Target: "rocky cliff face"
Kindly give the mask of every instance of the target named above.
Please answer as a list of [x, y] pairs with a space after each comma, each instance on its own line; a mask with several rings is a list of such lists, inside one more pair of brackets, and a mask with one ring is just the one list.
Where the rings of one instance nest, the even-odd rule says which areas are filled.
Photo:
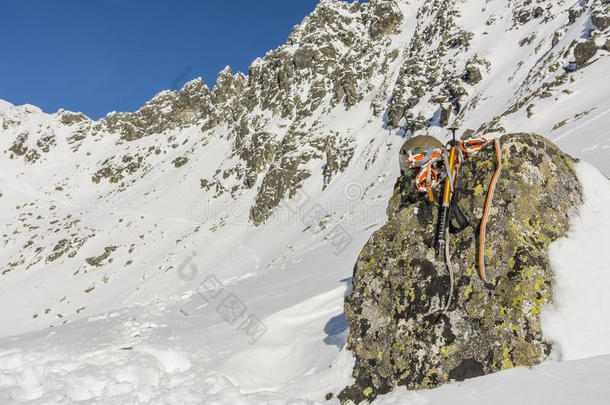
[[472, 226], [451, 237], [450, 250], [455, 276], [452, 302], [447, 312], [442, 313], [450, 291], [450, 278], [443, 259], [435, 259], [434, 244], [437, 205], [429, 203], [425, 195], [417, 192], [413, 184], [415, 170], [408, 172], [398, 180], [388, 208], [389, 221], [372, 236], [362, 251], [354, 268], [353, 290], [346, 298], [345, 313], [351, 327], [347, 345], [357, 357], [354, 372], [356, 383], [343, 391], [339, 398], [356, 402], [373, 399], [399, 385], [405, 385], [410, 389], [432, 388], [452, 380], [461, 380], [519, 366], [533, 366], [543, 361], [550, 352], [550, 343], [543, 339], [540, 324], [541, 307], [550, 303], [553, 295], [553, 273], [549, 263], [547, 249], [550, 243], [566, 234], [568, 227], [568, 214], [575, 211], [581, 201], [581, 188], [573, 169], [574, 160], [545, 139], [531, 134], [511, 134], [500, 137], [503, 165], [501, 177], [497, 185], [487, 229], [486, 259], [487, 281], [483, 282], [479, 277], [476, 255], [477, 233], [488, 186], [494, 173], [495, 152], [491, 143], [462, 166], [459, 206], [471, 216]]

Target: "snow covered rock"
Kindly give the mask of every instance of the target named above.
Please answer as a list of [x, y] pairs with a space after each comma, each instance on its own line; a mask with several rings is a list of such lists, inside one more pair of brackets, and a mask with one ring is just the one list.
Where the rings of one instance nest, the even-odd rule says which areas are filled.
[[373, 21], [370, 28], [370, 36], [377, 39], [394, 31], [399, 24], [403, 21], [403, 16], [394, 1], [378, 1], [373, 3], [378, 6], [374, 8], [373, 17]]
[[389, 221], [371, 237], [361, 252], [353, 273], [353, 291], [346, 297], [345, 314], [350, 326], [348, 345], [356, 357], [354, 370], [355, 384], [344, 389], [339, 396], [343, 400], [370, 400], [402, 384], [409, 389], [433, 388], [451, 380], [461, 380], [519, 366], [533, 366], [546, 359], [550, 351], [550, 343], [544, 340], [540, 326], [540, 309], [551, 301], [554, 277], [549, 262], [548, 245], [568, 232], [569, 214], [581, 204], [581, 187], [573, 168], [574, 160], [542, 137], [531, 134], [509, 134], [500, 138], [503, 168], [497, 185], [487, 229], [486, 259], [487, 282], [480, 280], [476, 258], [477, 231], [489, 183], [495, 170], [495, 152], [491, 142], [465, 163], [461, 169], [460, 206], [472, 219], [472, 226], [451, 237], [450, 249], [455, 278], [452, 303], [446, 313], [442, 313], [450, 289], [450, 278], [443, 260], [435, 260], [433, 244], [438, 204], [431, 204], [413, 185], [414, 170], [398, 178], [388, 209]]
[[574, 57], [578, 66], [582, 66], [596, 54], [597, 48], [594, 39], [590, 39], [578, 44], [574, 49]]

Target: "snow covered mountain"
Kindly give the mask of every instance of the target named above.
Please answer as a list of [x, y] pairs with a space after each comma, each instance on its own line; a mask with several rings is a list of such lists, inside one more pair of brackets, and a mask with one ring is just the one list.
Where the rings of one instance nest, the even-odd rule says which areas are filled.
[[[448, 124], [458, 124], [465, 136], [495, 136], [508, 132], [537, 132], [610, 177], [610, 3], [606, 0], [561, 1], [441, 0], [348, 2], [324, 0], [294, 30], [284, 45], [253, 62], [247, 75], [223, 69], [212, 91], [198, 78], [177, 91], [164, 91], [133, 113], [111, 113], [99, 122], [66, 110], [50, 115], [31, 105], [15, 106], [0, 100], [0, 198], [3, 247], [0, 266], [0, 403], [319, 403], [327, 392], [339, 390], [351, 380], [351, 356], [344, 348], [347, 329], [341, 308], [356, 257], [372, 232], [385, 222], [387, 202], [399, 172], [396, 157], [405, 136], [427, 133], [444, 141]], [[571, 305], [550, 309], [548, 331], [562, 348], [565, 361], [610, 354], [609, 329], [597, 322], [610, 316], [610, 305], [600, 287], [608, 280], [608, 235], [602, 231], [610, 222], [604, 203], [610, 199], [607, 181], [586, 163], [582, 166], [587, 202], [573, 234], [555, 256], [560, 292]], [[592, 384], [559, 399], [568, 401], [588, 390], [607, 391], [608, 376], [597, 371], [610, 364], [609, 355], [588, 362], [560, 363], [507, 373], [506, 383], [513, 387], [530, 378], [557, 390], [548, 376], [581, 378]], [[602, 305], [593, 317], [576, 297], [567, 267], [584, 248], [593, 273], [585, 287]], [[395, 393], [386, 396], [389, 404], [410, 400], [441, 401], [443, 393]], [[446, 388], [454, 399], [474, 390], [491, 396], [490, 388], [474, 381]], [[596, 335], [567, 333], [564, 326], [575, 321]], [[516, 398], [510, 392], [499, 401]]]

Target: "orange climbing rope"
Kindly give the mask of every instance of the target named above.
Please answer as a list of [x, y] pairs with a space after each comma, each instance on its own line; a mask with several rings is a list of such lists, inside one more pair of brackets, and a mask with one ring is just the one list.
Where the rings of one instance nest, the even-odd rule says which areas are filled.
[[496, 170], [492, 178], [486, 199], [484, 210], [479, 229], [479, 236], [478, 257], [480, 276], [483, 281], [486, 281], [485, 264], [484, 259], [486, 228], [487, 221], [489, 214], [495, 189], [502, 167], [500, 151], [500, 145], [498, 139], [494, 139], [494, 144], [497, 160]]

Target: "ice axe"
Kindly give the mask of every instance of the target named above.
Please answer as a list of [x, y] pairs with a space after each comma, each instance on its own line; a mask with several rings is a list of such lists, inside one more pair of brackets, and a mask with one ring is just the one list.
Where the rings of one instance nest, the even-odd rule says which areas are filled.
[[[459, 168], [463, 159], [462, 155], [459, 149], [459, 144], [456, 138], [457, 127], [447, 128], [452, 131], [452, 140], [448, 142], [443, 151], [443, 157], [446, 174], [446, 177], [443, 196], [439, 210], [437, 229], [435, 239], [435, 246], [436, 256], [439, 257], [443, 254], [446, 241], [446, 233], [449, 226], [454, 233], [465, 228], [470, 222], [468, 218], [459, 208], [455, 200], [458, 175]], [[453, 213], [458, 225], [454, 226], [450, 224], [450, 213], [453, 204]], [[449, 149], [449, 156], [446, 155]]]

